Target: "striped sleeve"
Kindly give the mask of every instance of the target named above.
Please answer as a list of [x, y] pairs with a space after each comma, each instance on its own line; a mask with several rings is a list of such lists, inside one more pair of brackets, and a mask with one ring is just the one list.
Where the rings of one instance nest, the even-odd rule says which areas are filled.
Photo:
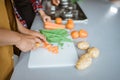
[[24, 27], [27, 27], [26, 21], [22, 19], [22, 18], [18, 12], [15, 6], [14, 7], [14, 11], [16, 16], [20, 22]]
[[37, 14], [38, 10], [43, 9], [41, 0], [31, 0], [34, 11], [35, 12], [36, 12]]

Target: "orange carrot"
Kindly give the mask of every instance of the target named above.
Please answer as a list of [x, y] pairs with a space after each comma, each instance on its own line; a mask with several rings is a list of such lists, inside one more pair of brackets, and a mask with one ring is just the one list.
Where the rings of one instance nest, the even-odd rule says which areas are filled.
[[53, 22], [45, 22], [44, 26], [46, 30], [47, 29], [65, 29], [65, 25], [52, 23]]
[[45, 48], [49, 51], [56, 54], [58, 53], [58, 46], [53, 46], [50, 44], [46, 43], [42, 43], [44, 44], [43, 47], [44, 48]]
[[36, 47], [40, 47], [40, 43], [37, 42], [36, 45]]

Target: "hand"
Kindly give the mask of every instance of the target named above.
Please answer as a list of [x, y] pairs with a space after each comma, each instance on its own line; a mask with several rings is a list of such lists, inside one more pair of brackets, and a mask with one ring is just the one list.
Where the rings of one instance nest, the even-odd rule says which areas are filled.
[[23, 34], [30, 35], [34, 36], [45, 42], [47, 42], [46, 38], [41, 34], [40, 33], [36, 31], [30, 30], [26, 28], [19, 22], [17, 22], [18, 24], [18, 28], [19, 32]]
[[43, 10], [40, 10], [38, 11], [41, 16], [41, 17], [44, 22], [48, 22], [46, 21], [51, 22], [51, 17], [47, 15], [46, 14]]
[[50, 16], [48, 16], [45, 14], [40, 16], [42, 17], [42, 18], [44, 22], [51, 22], [51, 20]]
[[58, 6], [60, 4], [60, 0], [52, 0], [52, 3], [56, 6]]
[[45, 36], [38, 32], [33, 30], [29, 30], [29, 35], [35, 36], [36, 37], [40, 39], [40, 41], [41, 39], [43, 43], [44, 42], [48, 43]]
[[23, 34], [20, 35], [21, 39], [17, 42], [16, 42], [15, 46], [21, 50], [21, 51], [25, 52], [36, 49], [37, 48], [39, 47], [35, 45], [37, 44], [35, 43], [41, 43], [40, 39], [37, 38], [37, 37]]

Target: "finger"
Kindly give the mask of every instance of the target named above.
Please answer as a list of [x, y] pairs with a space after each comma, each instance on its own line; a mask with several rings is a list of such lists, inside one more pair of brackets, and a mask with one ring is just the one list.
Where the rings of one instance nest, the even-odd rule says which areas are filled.
[[58, 6], [60, 2], [59, 0], [55, 0], [55, 5]]
[[37, 42], [33, 44], [35, 45], [33, 46], [32, 46], [31, 50], [34, 50], [40, 47], [40, 43], [38, 42]]
[[46, 19], [44, 17], [43, 22], [46, 22]]
[[41, 43], [48, 43], [46, 44], [50, 43], [45, 39], [47, 38], [42, 39], [42, 41], [38, 38], [36, 38], [35, 41], [36, 41], [35, 45], [36, 47], [40, 47], [44, 45]]
[[29, 51], [33, 50], [34, 46], [35, 48], [35, 43], [30, 43], [32, 44], [27, 46], [29, 47], [26, 47], [24, 51]]
[[51, 22], [51, 18], [49, 16], [47, 20], [49, 22]]
[[31, 35], [26, 35], [25, 33], [25, 37], [29, 39], [31, 39], [35, 37]]
[[39, 40], [46, 41], [47, 41], [45, 36], [38, 32], [37, 31], [35, 35]]
[[39, 47], [43, 47], [44, 45], [44, 43], [42, 42], [40, 43], [36, 43], [36, 47], [38, 48]]
[[60, 0], [57, 0], [58, 6], [60, 4]]
[[41, 40], [40, 39], [36, 37], [35, 39], [34, 37], [35, 43], [41, 43]]
[[50, 22], [51, 20], [51, 18], [50, 17], [46, 17], [45, 20], [45, 22]]
[[36, 45], [36, 47], [40, 47], [40, 44], [42, 44], [37, 42]]
[[39, 38], [43, 40], [46, 40], [45, 36], [39, 33]]
[[48, 41], [46, 39], [47, 38], [41, 39], [44, 41], [42, 42], [48, 43]]
[[38, 48], [38, 46], [37, 48], [36, 46], [31, 49], [34, 50]]
[[41, 41], [41, 42], [48, 43], [50, 43], [45, 39], [47, 38], [43, 35], [41, 33], [39, 37]]

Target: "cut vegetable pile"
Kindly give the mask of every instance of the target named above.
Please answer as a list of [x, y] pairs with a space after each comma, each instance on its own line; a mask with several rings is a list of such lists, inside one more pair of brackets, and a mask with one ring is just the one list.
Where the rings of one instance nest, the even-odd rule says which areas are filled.
[[45, 42], [43, 47], [47, 49], [49, 51], [55, 54], [59, 53], [58, 52], [58, 46], [54, 46], [50, 44], [46, 43]]
[[68, 38], [68, 34], [69, 35], [67, 31], [65, 29], [61, 29], [49, 30], [42, 29], [41, 31], [40, 29], [40, 33], [44, 35], [49, 43], [57, 43], [59, 45], [63, 44], [63, 42], [71, 42], [71, 39]]
[[[63, 29], [59, 29], [49, 30], [42, 29], [41, 31], [40, 29], [40, 33], [44, 35], [46, 38], [48, 42], [52, 44], [53, 43], [57, 44], [59, 46], [63, 46], [64, 44], [64, 42], [72, 42], [72, 40], [68, 38], [69, 34], [68, 34], [67, 30]], [[57, 50], [57, 52], [58, 52], [58, 51]]]

